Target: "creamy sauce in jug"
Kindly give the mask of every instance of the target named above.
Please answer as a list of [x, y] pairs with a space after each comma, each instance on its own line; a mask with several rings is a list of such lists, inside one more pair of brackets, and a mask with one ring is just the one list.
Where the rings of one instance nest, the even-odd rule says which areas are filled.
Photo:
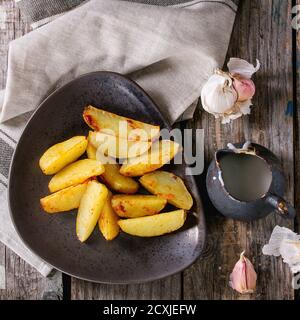
[[267, 163], [263, 160], [256, 156], [247, 154], [242, 154], [228, 153], [223, 156], [220, 161], [221, 174], [225, 188], [232, 197], [238, 200], [246, 202], [254, 201], [260, 198], [269, 191], [272, 180], [272, 174]]

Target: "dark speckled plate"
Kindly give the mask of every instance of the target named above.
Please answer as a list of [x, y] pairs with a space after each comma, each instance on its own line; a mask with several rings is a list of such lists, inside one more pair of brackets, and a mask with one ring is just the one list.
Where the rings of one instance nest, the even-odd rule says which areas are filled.
[[153, 102], [145, 92], [132, 81], [118, 74], [106, 72], [96, 72], [82, 76], [56, 91], [45, 100], [31, 118], [16, 148], [11, 168], [9, 186], [9, 203], [12, 217], [18, 233], [31, 250], [56, 268], [66, 273], [79, 278], [91, 281], [105, 283], [134, 283], [150, 281], [168, 276], [181, 271], [193, 263], [201, 253], [205, 238], [205, 223], [200, 199], [193, 177], [184, 176], [185, 170], [184, 165], [170, 166], [166, 168], [183, 177], [195, 200], [193, 211], [197, 215], [189, 214], [187, 222], [183, 228], [175, 233], [155, 238], [144, 238], [134, 237], [121, 233], [116, 240], [109, 242], [105, 241], [97, 227], [88, 241], [83, 245], [77, 240], [75, 230], [76, 211], [53, 215], [46, 214], [40, 207], [39, 199], [49, 193], [47, 185], [51, 178], [43, 175], [38, 165], [39, 158], [48, 147], [58, 142], [76, 135], [87, 134], [89, 129], [82, 119], [82, 113], [84, 106], [90, 104], [124, 116], [169, 128], [168, 124]]

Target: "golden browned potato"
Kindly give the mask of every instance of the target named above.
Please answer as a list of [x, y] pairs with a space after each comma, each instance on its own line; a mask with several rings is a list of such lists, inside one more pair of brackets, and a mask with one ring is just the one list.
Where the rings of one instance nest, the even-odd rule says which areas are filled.
[[188, 191], [181, 178], [177, 176], [172, 173], [164, 171], [157, 171], [152, 173], [147, 174], [141, 177], [139, 181], [148, 191], [165, 199], [171, 204], [178, 208], [188, 210], [192, 208], [193, 202], [192, 197]]
[[167, 202], [165, 199], [156, 196], [148, 195], [114, 195], [112, 198], [112, 206], [115, 212], [121, 217], [129, 218], [133, 218], [154, 215], [160, 212], [165, 206]]
[[112, 189], [117, 192], [127, 194], [134, 194], [138, 191], [139, 187], [139, 184], [133, 179], [129, 177], [126, 177], [120, 174], [120, 166], [117, 164], [106, 164], [105, 167], [105, 171], [101, 176], [101, 178], [105, 184], [109, 186]]
[[99, 222], [98, 221], [99, 228], [102, 234], [107, 241], [112, 240], [118, 236], [120, 229], [119, 225], [118, 224], [119, 217], [118, 216], [114, 211], [111, 204], [112, 193], [109, 190], [108, 195], [104, 207], [100, 215]]
[[88, 159], [83, 159], [85, 160], [80, 160], [69, 165], [56, 174], [49, 182], [49, 189], [51, 193], [55, 192], [73, 185], [79, 184], [83, 182], [89, 178], [101, 175], [105, 170], [103, 165], [99, 161]]
[[79, 207], [80, 202], [83, 195], [86, 190], [88, 181], [78, 185], [69, 187], [52, 194], [41, 199], [40, 202], [43, 209], [48, 213], [55, 213], [67, 211], [75, 209]]
[[174, 158], [177, 153], [179, 152], [180, 148], [179, 144], [175, 142], [168, 140], [163, 140], [154, 142], [151, 148], [148, 152], [138, 157], [127, 159], [123, 164], [120, 170], [120, 173], [125, 176], [135, 177], [136, 176], [141, 176], [145, 174], [156, 170], [160, 168]]
[[40, 167], [44, 174], [49, 175], [55, 174], [67, 165], [73, 162], [79, 158], [86, 150], [87, 146], [87, 140], [85, 136], [76, 136], [72, 138], [54, 145], [45, 152], [40, 159], [39, 163]]
[[95, 180], [93, 180], [88, 183], [86, 191], [82, 197], [79, 208], [76, 221], [76, 232], [78, 239], [82, 242], [86, 241], [92, 233], [100, 217], [100, 215], [103, 210], [108, 195], [108, 191], [106, 187]]
[[96, 131], [107, 133], [127, 140], [138, 141], [151, 141], [159, 136], [160, 128], [161, 127], [148, 124], [124, 117], [90, 106], [84, 108], [83, 117], [85, 121], [90, 127]]
[[[88, 143], [86, 151], [88, 159], [95, 160], [97, 160], [96, 157], [97, 150], [90, 142], [88, 137]], [[90, 133], [91, 133], [90, 131], [89, 135], [90, 137]]]
[[172, 211], [174, 212], [163, 213], [151, 216], [131, 219], [119, 220], [119, 225], [122, 231], [129, 234], [134, 236], [145, 237], [151, 237], [160, 236], [165, 234], [170, 233], [179, 229], [184, 225], [186, 218], [186, 213], [184, 210]]
[[114, 158], [123, 158], [121, 159], [132, 158], [138, 156], [148, 151], [152, 143], [148, 141], [131, 141], [115, 136], [100, 132], [90, 132], [89, 137], [90, 142], [96, 149], [100, 151], [104, 154], [110, 156]]
[[135, 180], [129, 177], [126, 177], [120, 174], [120, 165], [116, 163], [114, 159], [113, 159], [108, 156], [104, 156], [99, 150], [98, 153], [93, 146], [89, 141], [87, 149], [87, 154], [89, 159], [96, 159], [103, 163], [105, 170], [101, 177], [102, 181], [108, 186], [112, 189], [118, 192], [128, 194], [133, 194], [138, 191], [139, 185]]

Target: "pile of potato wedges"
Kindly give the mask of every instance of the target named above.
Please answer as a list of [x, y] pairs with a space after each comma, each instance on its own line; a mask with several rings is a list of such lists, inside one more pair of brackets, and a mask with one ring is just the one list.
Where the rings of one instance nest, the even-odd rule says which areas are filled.
[[[52, 146], [44, 152], [39, 162], [40, 167], [45, 175], [53, 175], [48, 186], [51, 194], [39, 200], [45, 212], [51, 214], [78, 209], [76, 221], [76, 234], [81, 243], [88, 239], [98, 224], [100, 231], [106, 240], [112, 240], [118, 236], [120, 230], [131, 235], [143, 237], [151, 237], [158, 236], [176, 231], [184, 225], [186, 218], [186, 213], [193, 206], [193, 199], [181, 178], [170, 172], [156, 171], [172, 160], [181, 149], [178, 143], [168, 140], [159, 140], [160, 127], [151, 125], [89, 106], [84, 109], [83, 119], [92, 130], [87, 136], [76, 136]], [[172, 205], [178, 210], [161, 213], [168, 203]], [[141, 186], [151, 194], [137, 194]]]

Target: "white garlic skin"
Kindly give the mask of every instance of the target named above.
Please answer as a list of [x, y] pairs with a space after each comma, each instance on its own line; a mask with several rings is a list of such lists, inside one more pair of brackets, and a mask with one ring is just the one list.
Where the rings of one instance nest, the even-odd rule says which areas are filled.
[[233, 75], [238, 75], [246, 79], [251, 79], [253, 75], [254, 74], [259, 70], [261, 66], [259, 60], [256, 60], [257, 64], [256, 67], [252, 64], [248, 62], [245, 60], [237, 58], [230, 58], [230, 59], [227, 65], [229, 72]]
[[206, 84], [204, 86], [201, 93], [201, 98], [203, 107], [206, 111], [215, 115], [221, 115], [226, 112], [228, 112], [237, 101], [238, 97], [236, 92], [233, 86], [233, 83], [231, 78], [225, 74], [215, 74], [210, 77]]
[[260, 64], [258, 60], [256, 67], [244, 60], [232, 57], [228, 63], [228, 68], [229, 72], [224, 72], [218, 69], [216, 70], [214, 75], [211, 76], [203, 87], [201, 93], [201, 99], [203, 108], [208, 112], [212, 114], [217, 118], [221, 118], [223, 124], [230, 123], [231, 121], [236, 119], [251, 112], [250, 106], [253, 104], [251, 100], [255, 93], [255, 86], [251, 78], [253, 74], [259, 70]]
[[289, 229], [284, 227], [276, 226], [273, 231], [270, 239], [268, 244], [265, 245], [262, 250], [263, 254], [266, 255], [278, 257], [281, 256], [284, 262], [288, 264], [293, 274], [300, 272], [300, 235], [296, 234], [296, 233]]
[[283, 241], [293, 241], [300, 242], [300, 235], [297, 234], [291, 230], [285, 227], [281, 227], [277, 225], [273, 230], [272, 234], [270, 238], [269, 243], [264, 246], [262, 250], [263, 254], [266, 255], [278, 257], [281, 255], [281, 246]]
[[256, 288], [257, 275], [253, 266], [251, 262], [248, 258], [245, 257], [244, 252], [241, 255], [239, 260], [236, 264], [230, 276], [230, 285], [233, 289], [242, 294], [250, 294], [254, 292]]

